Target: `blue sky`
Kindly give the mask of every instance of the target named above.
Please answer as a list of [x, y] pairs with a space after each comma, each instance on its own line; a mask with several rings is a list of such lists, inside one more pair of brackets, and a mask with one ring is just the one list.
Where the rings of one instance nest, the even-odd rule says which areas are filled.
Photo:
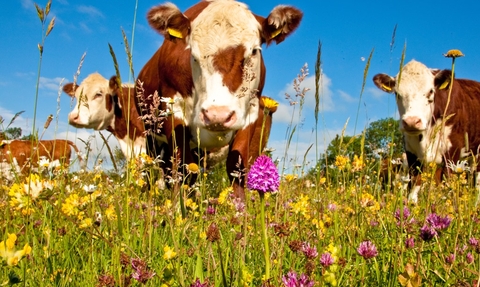
[[[337, 1], [293, 0], [282, 2], [266, 0], [258, 1], [244, 1], [254, 13], [265, 16], [278, 4], [287, 4], [295, 6], [304, 12], [304, 18], [298, 30], [281, 44], [264, 47], [263, 54], [267, 68], [266, 86], [263, 93], [277, 100], [281, 105], [274, 117], [274, 124], [269, 146], [275, 149], [274, 156], [280, 158], [284, 153], [287, 127], [292, 119], [297, 131], [287, 155], [288, 166], [302, 161], [305, 150], [315, 141], [313, 109], [314, 105], [314, 69], [318, 44], [322, 43], [322, 63], [323, 81], [321, 90], [322, 108], [319, 119], [318, 150], [323, 151], [333, 137], [340, 132], [349, 118], [346, 134], [358, 133], [367, 125], [373, 121], [390, 116], [396, 116], [396, 106], [393, 97], [376, 89], [371, 80], [376, 73], [397, 74], [402, 50], [406, 44], [406, 61], [416, 59], [433, 68], [451, 68], [451, 61], [442, 55], [450, 49], [459, 49], [467, 56], [456, 61], [456, 77], [480, 80], [480, 25], [478, 21], [480, 2], [474, 1], [368, 1]], [[98, 72], [108, 78], [115, 73], [108, 47], [109, 42], [117, 55], [123, 80], [128, 80], [128, 69], [121, 30], [123, 28], [130, 42], [134, 25], [133, 55], [134, 71], [138, 72], [163, 42], [163, 38], [148, 26], [145, 16], [148, 10], [163, 1], [139, 0], [134, 24], [135, 1], [109, 1], [53, 0], [49, 17], [56, 17], [55, 27], [45, 41], [35, 124], [43, 133], [43, 124], [50, 113], [56, 117], [45, 133], [43, 139], [66, 138], [74, 140], [81, 150], [86, 146], [81, 142], [93, 136], [92, 153], [106, 154], [100, 149], [98, 134], [92, 131], [76, 129], [68, 125], [67, 117], [72, 105], [70, 98], [58, 92], [60, 83], [72, 82], [82, 55], [86, 54], [79, 78], [79, 82], [92, 72]], [[0, 11], [2, 38], [0, 49], [0, 115], [5, 119], [4, 128], [16, 112], [25, 111], [15, 122], [27, 134], [31, 133], [34, 114], [35, 87], [38, 74], [39, 53], [37, 45], [42, 39], [41, 25], [32, 0], [20, 0], [4, 2]], [[310, 74], [302, 86], [312, 90], [306, 94], [302, 115], [292, 114], [294, 110], [285, 98], [285, 92], [293, 96], [292, 83], [304, 65], [308, 65]], [[364, 92], [360, 98], [365, 66], [372, 49], [373, 53]], [[183, 10], [194, 4], [194, 1], [171, 1]], [[306, 156], [311, 161], [315, 160], [315, 148]], [[392, 38], [395, 25], [397, 27], [393, 47]], [[48, 1], [35, 2], [43, 8]]]

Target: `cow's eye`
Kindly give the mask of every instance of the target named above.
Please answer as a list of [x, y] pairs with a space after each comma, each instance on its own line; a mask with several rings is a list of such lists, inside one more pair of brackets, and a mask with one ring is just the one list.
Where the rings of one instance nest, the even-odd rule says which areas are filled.
[[260, 52], [261, 48], [253, 48], [252, 52], [252, 56], [255, 56]]
[[434, 89], [432, 89], [427, 95], [427, 99], [429, 103], [432, 103], [434, 100]]
[[99, 93], [96, 93], [94, 98], [96, 99], [97, 98], [101, 98], [103, 96], [102, 93], [98, 92]]

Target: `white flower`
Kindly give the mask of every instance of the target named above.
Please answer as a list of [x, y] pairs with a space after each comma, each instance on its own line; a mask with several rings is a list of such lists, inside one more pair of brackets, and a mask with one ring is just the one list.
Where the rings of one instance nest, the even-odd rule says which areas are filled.
[[470, 172], [470, 168], [467, 161], [465, 160], [457, 161], [456, 165], [452, 160], [448, 160], [446, 165], [453, 173], [460, 174], [464, 172]]
[[40, 167], [47, 168], [49, 167], [50, 163], [49, 159], [44, 156], [41, 156], [38, 163]]
[[85, 185], [83, 186], [83, 190], [87, 192], [89, 194], [93, 193], [96, 189], [97, 187], [95, 185], [91, 184], [89, 185]]

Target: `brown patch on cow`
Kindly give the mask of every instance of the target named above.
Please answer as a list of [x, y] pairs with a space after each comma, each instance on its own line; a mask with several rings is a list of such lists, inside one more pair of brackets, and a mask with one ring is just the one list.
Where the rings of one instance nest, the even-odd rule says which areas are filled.
[[218, 51], [213, 57], [213, 65], [216, 71], [217, 71], [222, 75], [223, 79], [223, 84], [228, 87], [228, 88], [231, 93], [235, 93], [241, 85], [243, 81], [243, 70], [245, 62], [244, 56], [246, 51], [245, 47], [243, 45], [239, 46], [233, 47]]
[[112, 76], [109, 81], [109, 86], [113, 93], [108, 97], [110, 102], [114, 107], [114, 112], [115, 116], [114, 121], [114, 128], [110, 127], [107, 130], [113, 134], [117, 139], [124, 139], [128, 132], [129, 138], [133, 141], [144, 134], [145, 129], [142, 121], [140, 118], [135, 102], [135, 87], [127, 87], [123, 86], [119, 87], [118, 81], [116, 76]]

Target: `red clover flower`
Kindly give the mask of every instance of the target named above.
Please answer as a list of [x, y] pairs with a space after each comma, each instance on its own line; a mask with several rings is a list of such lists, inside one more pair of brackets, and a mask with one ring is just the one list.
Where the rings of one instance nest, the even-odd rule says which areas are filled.
[[378, 254], [378, 252], [376, 246], [370, 241], [362, 241], [357, 249], [357, 252], [363, 257], [366, 259], [369, 259], [377, 256]]
[[334, 259], [330, 253], [328, 252], [326, 252], [322, 254], [320, 258], [320, 264], [325, 268], [327, 268], [333, 264], [334, 264]]
[[317, 257], [318, 255], [318, 254], [317, 250], [315, 246], [311, 247], [309, 243], [305, 242], [302, 245], [301, 250], [305, 256], [309, 259], [313, 259]]
[[297, 278], [297, 273], [293, 271], [289, 271], [287, 274], [282, 277], [282, 281], [285, 287], [313, 287], [315, 283], [312, 279], [311, 281], [308, 276], [304, 274], [301, 275], [300, 278]]

